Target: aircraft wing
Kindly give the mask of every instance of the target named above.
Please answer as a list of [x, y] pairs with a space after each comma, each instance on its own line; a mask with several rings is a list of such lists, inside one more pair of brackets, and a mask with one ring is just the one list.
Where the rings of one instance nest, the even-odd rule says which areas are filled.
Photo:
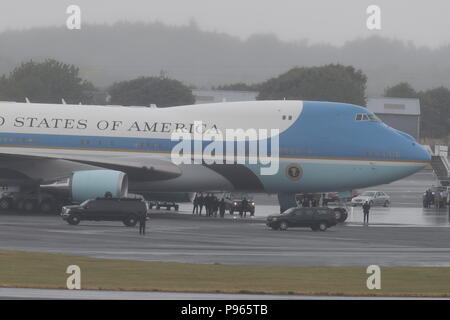
[[30, 152], [26, 150], [12, 148], [8, 150], [0, 150], [0, 177], [14, 173], [18, 177], [20, 176], [35, 180], [50, 181], [69, 176], [74, 171], [99, 169], [103, 168], [121, 171], [127, 173], [130, 179], [138, 181], [166, 180], [178, 177], [182, 174], [181, 169], [167, 159], [163, 158], [154, 157], [146, 155], [118, 156], [111, 155], [106, 158], [104, 153], [92, 154], [85, 154], [81, 152], [67, 154], [56, 151], [51, 153]]

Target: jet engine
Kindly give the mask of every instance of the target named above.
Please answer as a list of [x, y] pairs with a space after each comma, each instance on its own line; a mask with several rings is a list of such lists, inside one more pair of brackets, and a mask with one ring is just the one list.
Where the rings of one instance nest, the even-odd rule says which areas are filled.
[[110, 192], [113, 197], [126, 197], [128, 193], [128, 180], [127, 176], [124, 172], [112, 170], [86, 170], [84, 171], [77, 171], [72, 174], [69, 183], [72, 201], [79, 202], [97, 197], [103, 197], [106, 192]]

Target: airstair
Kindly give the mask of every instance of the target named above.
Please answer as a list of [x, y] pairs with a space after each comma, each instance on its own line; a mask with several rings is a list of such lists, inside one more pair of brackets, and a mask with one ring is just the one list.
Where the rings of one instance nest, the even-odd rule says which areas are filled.
[[[442, 187], [443, 186], [450, 186], [450, 163], [448, 157], [447, 147], [437, 146], [436, 145], [435, 152], [431, 152], [431, 165], [434, 172]], [[431, 148], [428, 149], [431, 151]]]

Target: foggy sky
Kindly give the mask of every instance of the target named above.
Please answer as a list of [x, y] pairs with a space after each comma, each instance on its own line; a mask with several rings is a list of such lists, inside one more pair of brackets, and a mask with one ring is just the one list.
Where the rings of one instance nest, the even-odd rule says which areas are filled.
[[[340, 46], [346, 41], [375, 34], [381, 36], [411, 41], [415, 44], [436, 47], [450, 43], [450, 1], [446, 0], [320, 0], [209, 0], [122, 0], [115, 1], [105, 0], [41, 0], [37, 1], [8, 0], [0, 2], [0, 32], [10, 29], [20, 29], [41, 26], [64, 26], [67, 18], [66, 9], [68, 5], [75, 4], [81, 6], [83, 23], [112, 23], [120, 21], [161, 22], [171, 25], [186, 25], [193, 18], [202, 30], [216, 31], [238, 36], [244, 39], [255, 33], [273, 33], [283, 40], [292, 41], [307, 39], [312, 43], [325, 42]], [[366, 27], [366, 8], [372, 4], [380, 5], [382, 12], [382, 31], [369, 31]]]

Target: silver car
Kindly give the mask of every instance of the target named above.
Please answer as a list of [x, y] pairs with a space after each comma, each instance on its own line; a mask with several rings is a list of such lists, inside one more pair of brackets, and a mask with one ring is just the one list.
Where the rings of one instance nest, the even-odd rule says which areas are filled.
[[367, 200], [371, 206], [381, 206], [388, 207], [390, 204], [390, 196], [389, 196], [385, 193], [381, 191], [366, 191], [351, 200], [351, 205], [353, 206], [357, 206], [361, 205], [362, 206]]

